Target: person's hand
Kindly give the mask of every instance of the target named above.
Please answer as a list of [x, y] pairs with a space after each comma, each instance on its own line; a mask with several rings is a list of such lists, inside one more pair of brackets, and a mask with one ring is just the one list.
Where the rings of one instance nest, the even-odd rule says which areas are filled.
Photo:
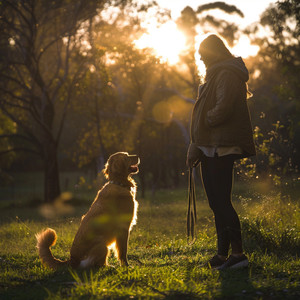
[[195, 143], [191, 143], [189, 146], [187, 153], [187, 157], [186, 164], [189, 168], [196, 167], [197, 165], [200, 161], [203, 155], [202, 151], [199, 149]]

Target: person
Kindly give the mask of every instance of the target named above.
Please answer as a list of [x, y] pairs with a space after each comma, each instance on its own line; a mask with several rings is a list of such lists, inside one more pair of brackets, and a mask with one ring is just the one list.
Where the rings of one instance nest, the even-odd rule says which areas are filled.
[[[233, 56], [221, 38], [214, 34], [210, 34], [202, 41], [199, 48], [199, 54], [206, 67], [205, 83], [199, 86], [197, 100], [194, 105], [191, 120], [191, 141], [187, 154], [187, 164], [190, 168], [195, 166], [200, 159], [201, 163], [201, 174], [203, 184], [210, 207], [214, 214], [217, 237], [217, 254], [210, 259], [209, 263], [212, 268], [222, 269], [242, 267], [248, 266], [248, 259], [243, 251], [240, 220], [232, 204], [231, 197], [233, 181], [234, 160], [256, 155], [253, 139], [251, 122], [247, 100], [251, 96], [246, 83], [249, 78], [248, 71], [241, 57]], [[230, 245], [232, 253], [228, 258]]]

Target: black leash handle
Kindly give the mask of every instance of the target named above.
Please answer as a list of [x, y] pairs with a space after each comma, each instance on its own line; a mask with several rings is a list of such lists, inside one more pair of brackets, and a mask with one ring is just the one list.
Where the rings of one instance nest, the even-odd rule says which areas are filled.
[[192, 243], [195, 239], [195, 225], [197, 220], [196, 203], [195, 183], [194, 182], [193, 168], [189, 168], [189, 174], [188, 193], [188, 202], [187, 221], [187, 238], [189, 242], [190, 236], [192, 239]]

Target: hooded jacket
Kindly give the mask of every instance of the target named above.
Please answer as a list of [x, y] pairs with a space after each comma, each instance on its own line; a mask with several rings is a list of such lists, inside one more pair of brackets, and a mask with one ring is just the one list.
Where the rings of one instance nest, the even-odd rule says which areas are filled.
[[206, 82], [199, 86], [197, 100], [193, 108], [191, 124], [191, 141], [198, 146], [212, 147], [231, 146], [239, 146], [243, 151], [240, 157], [246, 157], [255, 155], [255, 149], [250, 116], [247, 101], [247, 94], [248, 92], [246, 83], [249, 78], [248, 71], [242, 59], [238, 57], [219, 62], [208, 68], [206, 76]]

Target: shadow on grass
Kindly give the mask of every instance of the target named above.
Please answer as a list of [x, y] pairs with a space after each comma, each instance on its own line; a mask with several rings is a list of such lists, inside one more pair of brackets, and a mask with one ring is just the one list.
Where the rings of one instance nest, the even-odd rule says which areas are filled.
[[219, 277], [221, 284], [221, 294], [220, 298], [223, 299], [235, 299], [233, 298], [239, 299], [244, 298], [246, 294], [251, 294], [255, 293], [255, 289], [252, 284], [250, 277], [251, 269], [249, 268], [242, 268], [244, 269], [218, 271], [220, 275]]
[[56, 294], [58, 291], [68, 287], [69, 288], [75, 284], [74, 280], [71, 275], [67, 270], [62, 270], [55, 272], [48, 276], [43, 277], [45, 278], [35, 280], [33, 279], [24, 280], [20, 278], [9, 278], [9, 284], [1, 283], [0, 288], [0, 300], [22, 299], [27, 300], [43, 299], [47, 298], [51, 294]]
[[[83, 283], [86, 284], [90, 283], [94, 275], [93, 274], [99, 273], [99, 268], [94, 268], [83, 270], [78, 269], [74, 270], [68, 267], [62, 267], [61, 269], [46, 275], [38, 279], [25, 279], [15, 276], [11, 276], [7, 279], [7, 283], [0, 283], [0, 299], [3, 300], [19, 299], [30, 300], [51, 299], [57, 296], [59, 300], [60, 296], [68, 298], [72, 288]], [[117, 274], [115, 267], [108, 267], [101, 269], [101, 273], [97, 276], [97, 280], [101, 280], [107, 276]], [[17, 268], [10, 262], [10, 266], [13, 268]]]
[[[252, 275], [253, 271], [251, 265], [247, 268], [241, 269], [235, 269], [220, 271], [221, 291], [220, 297], [216, 297], [213, 299], [299, 299], [300, 293], [299, 289], [296, 285], [286, 288], [282, 288], [280, 284], [276, 287], [275, 283], [273, 282], [264, 283], [260, 282], [259, 285], [254, 286], [253, 282], [257, 280]], [[255, 267], [253, 265], [253, 270]]]

